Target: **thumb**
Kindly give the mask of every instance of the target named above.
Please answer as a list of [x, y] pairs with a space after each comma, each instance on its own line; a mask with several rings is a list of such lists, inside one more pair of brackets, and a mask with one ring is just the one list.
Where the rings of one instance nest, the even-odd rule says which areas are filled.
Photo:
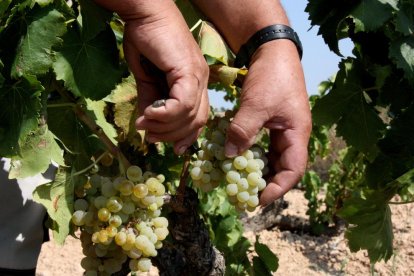
[[244, 108], [242, 104], [239, 110], [234, 117], [227, 130], [226, 140], [225, 145], [225, 155], [228, 157], [234, 157], [242, 153], [248, 149], [254, 144], [256, 137], [260, 130], [263, 126], [265, 122], [261, 117], [259, 113], [252, 112], [252, 108]]

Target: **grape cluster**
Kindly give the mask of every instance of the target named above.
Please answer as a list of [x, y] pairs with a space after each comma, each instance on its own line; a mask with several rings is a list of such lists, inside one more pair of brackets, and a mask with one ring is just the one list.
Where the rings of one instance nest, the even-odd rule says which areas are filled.
[[194, 186], [205, 192], [209, 192], [224, 182], [229, 201], [240, 211], [246, 210], [251, 211], [255, 210], [259, 203], [258, 193], [266, 187], [266, 182], [262, 177], [267, 171], [267, 159], [264, 154], [264, 150], [258, 146], [255, 145], [240, 155], [233, 158], [229, 158], [225, 157], [224, 146], [227, 129], [231, 121], [232, 113], [226, 112], [225, 117], [216, 117], [208, 122], [205, 138], [201, 143], [201, 149], [198, 151], [196, 160], [192, 162], [192, 166], [190, 170], [190, 175], [193, 181]]
[[143, 173], [139, 166], [130, 166], [126, 172], [126, 177], [121, 176], [113, 179], [95, 174], [90, 176], [84, 188], [83, 196], [75, 200], [72, 218], [73, 224], [79, 227], [81, 231], [80, 238], [85, 256], [80, 263], [85, 270], [85, 276], [100, 275], [111, 275], [121, 270], [125, 262], [129, 260], [129, 270], [144, 272], [149, 271], [152, 265], [150, 258], [157, 255], [157, 249], [162, 248], [162, 242], [168, 234], [168, 220], [161, 216], [161, 208], [164, 203], [165, 188], [163, 183], [165, 179], [163, 175], [156, 175], [148, 171]]

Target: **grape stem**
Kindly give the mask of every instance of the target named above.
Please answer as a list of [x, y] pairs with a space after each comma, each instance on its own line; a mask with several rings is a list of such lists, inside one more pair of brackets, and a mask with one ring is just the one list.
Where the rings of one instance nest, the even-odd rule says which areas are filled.
[[191, 153], [187, 150], [184, 155], [184, 159], [183, 166], [180, 176], [180, 180], [178, 190], [177, 188], [177, 193], [176, 202], [178, 206], [175, 207], [178, 207], [184, 208], [184, 199], [186, 187], [186, 185], [189, 173], [189, 170], [188, 170], [190, 162], [191, 157]]
[[108, 153], [105, 152], [99, 156], [94, 162], [85, 168], [73, 174], [73, 176], [81, 175], [87, 172], [92, 169], [95, 165], [96, 164]]

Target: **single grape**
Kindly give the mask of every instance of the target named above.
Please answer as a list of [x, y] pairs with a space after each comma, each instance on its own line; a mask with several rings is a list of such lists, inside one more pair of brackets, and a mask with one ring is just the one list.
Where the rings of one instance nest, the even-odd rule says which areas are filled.
[[231, 183], [233, 184], [230, 184], [226, 185], [226, 193], [230, 196], [235, 196], [238, 192], [238, 188], [237, 184]]
[[77, 226], [81, 226], [85, 224], [85, 220], [86, 212], [82, 210], [78, 210], [74, 212], [72, 216], [72, 222]]
[[193, 180], [201, 180], [202, 176], [203, 176], [203, 172], [201, 168], [199, 167], [193, 167], [190, 172], [190, 175]]
[[139, 166], [133, 165], [127, 168], [126, 175], [128, 179], [134, 182], [138, 182], [142, 180], [141, 179], [143, 175], [142, 169]]
[[86, 211], [88, 210], [89, 205], [88, 201], [83, 198], [81, 198], [76, 200], [75, 199], [74, 205], [74, 209], [75, 211], [79, 210]]
[[148, 188], [145, 184], [141, 183], [134, 186], [133, 191], [134, 195], [138, 198], [144, 198], [148, 193]]
[[234, 159], [233, 164], [233, 165], [237, 170], [241, 170], [245, 169], [248, 163], [248, 160], [243, 156], [238, 156]]
[[98, 217], [100, 221], [106, 222], [110, 219], [111, 215], [110, 211], [106, 208], [103, 208], [99, 209], [98, 213]]

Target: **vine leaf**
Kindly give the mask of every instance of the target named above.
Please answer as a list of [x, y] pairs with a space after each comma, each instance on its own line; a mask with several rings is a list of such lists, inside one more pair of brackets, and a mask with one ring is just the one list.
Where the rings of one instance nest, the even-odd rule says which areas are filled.
[[352, 11], [351, 15], [354, 19], [356, 32], [363, 31], [373, 31], [377, 29], [383, 25], [392, 15], [393, 10], [397, 8], [396, 5], [395, 0], [364, 0]]
[[351, 225], [348, 229], [345, 235], [349, 242], [349, 246], [352, 252], [367, 249], [371, 264], [383, 259], [386, 261], [392, 256], [393, 250], [392, 244], [393, 240], [392, 224], [391, 217], [391, 212], [383, 193], [376, 191], [371, 191], [364, 194], [355, 194], [350, 198], [346, 200], [343, 207], [338, 213], [339, 216], [347, 220]]
[[46, 124], [45, 126], [40, 127], [34, 132], [27, 136], [25, 142], [24, 140], [20, 149], [20, 154], [11, 159], [11, 166], [9, 174], [10, 179], [16, 178], [17, 179], [29, 177], [40, 173], [44, 173], [52, 162], [53, 161], [59, 165], [64, 165], [63, 154], [62, 150], [56, 142], [52, 133], [48, 129]]
[[6, 157], [12, 157], [20, 153], [20, 145], [32, 131], [36, 131], [38, 127], [38, 122], [40, 114], [41, 104], [41, 94], [44, 89], [39, 81], [34, 76], [23, 76], [22, 78], [14, 82], [10, 82], [6, 81], [0, 89], [0, 155]]
[[412, 35], [414, 34], [414, 5], [404, 2], [402, 2], [399, 11], [396, 15], [396, 26], [397, 30], [407, 36]]
[[49, 216], [52, 221], [51, 229], [52, 229], [54, 240], [59, 244], [63, 245], [65, 239], [70, 232], [70, 221], [72, 214], [74, 198], [74, 185], [76, 181], [81, 181], [81, 178], [72, 176], [71, 173], [59, 167], [54, 182], [49, 183], [38, 186], [34, 192], [33, 196], [33, 200], [43, 205], [46, 209]]
[[59, 49], [56, 55], [56, 60], [53, 66], [57, 79], [64, 81], [66, 87], [76, 96], [83, 96], [95, 100], [101, 99], [108, 95], [115, 86], [121, 79], [121, 72], [118, 62], [118, 54], [114, 34], [109, 28], [102, 32], [92, 39], [88, 40], [82, 36], [78, 28], [72, 27], [68, 31], [63, 38], [64, 42], [63, 46]]
[[81, 13], [80, 14], [78, 20], [82, 27], [82, 35], [83, 39], [87, 40], [92, 39], [102, 31], [104, 31], [107, 25], [107, 21], [111, 20], [112, 13], [98, 5], [94, 1], [86, 0], [79, 0]]
[[[275, 272], [278, 268], [279, 265], [277, 256], [270, 250], [268, 246], [259, 242], [258, 237], [257, 235], [256, 237], [256, 241], [254, 245], [255, 250], [260, 260], [265, 266], [265, 267], [269, 273], [271, 272]], [[257, 275], [261, 275], [263, 274], [259, 274]]]
[[[68, 154], [64, 155], [67, 160], [66, 164], [72, 164], [72, 166], [78, 170], [82, 169], [91, 164], [90, 157], [103, 149], [105, 149], [100, 140], [92, 133], [90, 129], [80, 122], [76, 116], [72, 107], [58, 107], [60, 108], [51, 107], [47, 109], [48, 115], [48, 126], [49, 128], [64, 146], [67, 150]], [[51, 102], [48, 104], [63, 104], [60, 102]], [[93, 116], [93, 112], [92, 114], [88, 111], [91, 116]]]
[[338, 55], [341, 55], [339, 49], [338, 44], [338, 40], [341, 36], [340, 35], [340, 26], [348, 16], [351, 11], [355, 8], [360, 1], [354, 0], [351, 1], [343, 0], [332, 1], [328, 0], [312, 0], [314, 1], [309, 1], [305, 11], [309, 13], [309, 18], [312, 26], [317, 25], [321, 26], [320, 27], [317, 35], [322, 35], [325, 42], [329, 47], [329, 49]]
[[8, 8], [11, 3], [11, 0], [4, 0], [0, 2], [0, 17], [2, 17], [5, 12], [6, 12]]
[[87, 106], [88, 110], [92, 112], [94, 117], [95, 122], [101, 127], [104, 132], [112, 142], [116, 145], [117, 143], [116, 139], [115, 139], [117, 135], [115, 128], [107, 121], [105, 117], [105, 113], [106, 103], [103, 101], [94, 101], [86, 99]]
[[390, 56], [395, 62], [398, 68], [403, 69], [406, 78], [412, 82], [410, 83], [414, 83], [414, 37], [406, 37], [392, 42], [390, 48]]
[[357, 62], [352, 59], [347, 59], [340, 63], [340, 71], [337, 76], [335, 81], [334, 88], [331, 92], [317, 100], [312, 110], [312, 113], [315, 124], [331, 126], [336, 122], [338, 134], [346, 140], [348, 144], [363, 152], [375, 155], [377, 150], [376, 145], [377, 140], [381, 137], [381, 133], [385, 128], [384, 124], [372, 107], [368, 104], [364, 94], [364, 91], [359, 82], [363, 73]]
[[64, 16], [56, 10], [50, 7], [51, 8], [34, 9], [32, 14], [25, 18], [24, 22], [27, 22], [26, 30], [20, 41], [16, 51], [15, 59], [12, 66], [12, 77], [17, 78], [23, 74], [32, 75], [40, 75], [46, 73], [52, 65], [53, 57], [52, 47], [62, 42], [61, 36], [65, 33], [66, 29]]
[[119, 128], [119, 140], [122, 141], [128, 140], [127, 141], [136, 148], [142, 147], [145, 131], [137, 131], [135, 127], [135, 121], [138, 117], [137, 100], [137, 89], [135, 81], [132, 75], [127, 78], [123, 79], [122, 83], [118, 85], [112, 92], [112, 93], [103, 100], [114, 104], [114, 121], [115, 125]]
[[234, 59], [233, 55], [221, 36], [215, 29], [212, 25], [205, 21], [203, 21], [198, 35], [198, 43], [202, 52], [206, 59], [209, 65], [218, 63], [221, 64], [228, 65], [230, 60]]

